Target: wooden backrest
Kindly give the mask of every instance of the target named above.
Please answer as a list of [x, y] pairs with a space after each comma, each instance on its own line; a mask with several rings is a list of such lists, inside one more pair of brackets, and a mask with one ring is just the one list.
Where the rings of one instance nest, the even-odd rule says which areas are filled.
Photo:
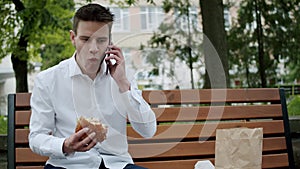
[[29, 93], [19, 93], [15, 94], [9, 94], [8, 97], [8, 169], [42, 169], [45, 162], [48, 158], [36, 154], [31, 151], [29, 147], [28, 140], [29, 129], [28, 129], [31, 112], [30, 102], [30, 98], [31, 94]]
[[[262, 127], [264, 132], [263, 147], [263, 168], [295, 168], [294, 163], [285, 99], [283, 90], [275, 89], [203, 89], [201, 90], [161, 90], [143, 91], [143, 97], [151, 106], [156, 115], [158, 124], [157, 133], [153, 138], [147, 139], [141, 138], [129, 125], [127, 130], [129, 143], [129, 151], [137, 164], [152, 169], [165, 169], [169, 168], [176, 169], [193, 169], [196, 162], [204, 159], [208, 159], [214, 162], [216, 129], [243, 127], [253, 128]], [[9, 95], [9, 126], [8, 149], [9, 155], [8, 159], [9, 169], [14, 168], [16, 164], [18, 169], [32, 168], [38, 164], [41, 169], [47, 158], [32, 153], [28, 146], [28, 126], [30, 114], [31, 113], [29, 104], [30, 94], [18, 94]]]

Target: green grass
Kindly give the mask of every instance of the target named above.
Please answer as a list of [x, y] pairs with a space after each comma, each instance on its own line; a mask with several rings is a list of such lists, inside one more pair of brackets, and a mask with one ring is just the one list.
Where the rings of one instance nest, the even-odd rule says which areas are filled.
[[7, 134], [7, 117], [5, 116], [0, 116], [0, 134]]
[[290, 102], [289, 102], [287, 106], [289, 115], [295, 116], [296, 115], [300, 115], [300, 96], [298, 95], [296, 96], [294, 96]]

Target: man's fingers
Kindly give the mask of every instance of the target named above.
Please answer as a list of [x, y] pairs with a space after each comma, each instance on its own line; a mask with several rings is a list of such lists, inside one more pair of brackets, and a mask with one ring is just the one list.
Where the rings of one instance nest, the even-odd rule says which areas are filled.
[[83, 128], [70, 138], [71, 144], [70, 144], [72, 148], [74, 151], [78, 151], [82, 152], [90, 150], [91, 148], [95, 146], [97, 142], [96, 138], [96, 134], [95, 132], [89, 133], [91, 132], [89, 128]]
[[96, 134], [97, 133], [93, 132], [91, 133], [84, 139], [80, 142], [80, 146], [79, 150], [80, 149], [79, 151], [87, 151], [89, 150], [96, 145], [97, 141], [96, 140]]
[[96, 134], [97, 133], [93, 132], [91, 133], [90, 133], [86, 139], [89, 138], [89, 140], [93, 140], [95, 138]]
[[75, 134], [74, 140], [75, 139], [77, 141], [81, 140], [81, 138], [82, 138], [88, 134], [89, 130], [89, 128], [84, 128], [80, 130]]
[[123, 57], [121, 49], [115, 46], [111, 47], [113, 48], [109, 48], [112, 49], [105, 52], [106, 54], [110, 54], [110, 56], [115, 56], [115, 59], [119, 58], [124, 59], [124, 55]]
[[81, 136], [88, 132], [89, 130], [90, 129], [86, 127], [82, 129], [77, 132], [77, 135], [81, 135]]

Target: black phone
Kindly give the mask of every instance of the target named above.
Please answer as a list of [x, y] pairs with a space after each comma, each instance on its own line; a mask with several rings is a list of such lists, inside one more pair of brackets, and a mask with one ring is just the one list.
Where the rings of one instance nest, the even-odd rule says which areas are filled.
[[[112, 45], [111, 38], [111, 33], [109, 36], [109, 45]], [[107, 65], [106, 70], [106, 75], [108, 75], [109, 67], [108, 68], [108, 64], [106, 61]], [[106, 54], [105, 58], [106, 57], [109, 57], [110, 54]], [[107, 51], [111, 50], [109, 49], [111, 48], [107, 48]]]
[[[106, 67], [106, 75], [108, 75], [109, 67], [108, 63], [106, 61], [107, 66]], [[108, 54], [107, 53], [105, 57], [108, 57], [110, 55]], [[108, 48], [108, 50], [109, 50], [109, 49]]]

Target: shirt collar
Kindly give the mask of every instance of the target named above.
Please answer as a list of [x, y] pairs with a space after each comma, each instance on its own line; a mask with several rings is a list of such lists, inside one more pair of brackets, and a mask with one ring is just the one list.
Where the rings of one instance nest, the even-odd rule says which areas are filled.
[[[71, 77], [79, 75], [83, 75], [83, 74], [79, 66], [76, 61], [76, 52], [72, 55], [71, 60], [71, 61], [69, 65], [69, 76]], [[98, 75], [102, 75], [101, 76], [106, 74], [106, 71], [105, 71], [107, 67], [107, 64], [105, 64], [105, 61], [103, 61], [99, 72], [98, 71]]]

